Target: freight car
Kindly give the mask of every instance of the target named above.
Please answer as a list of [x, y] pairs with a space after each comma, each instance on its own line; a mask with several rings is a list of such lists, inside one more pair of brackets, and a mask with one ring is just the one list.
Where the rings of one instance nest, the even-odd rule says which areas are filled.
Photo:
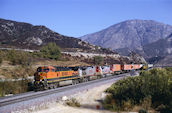
[[132, 64], [124, 64], [122, 65], [121, 66], [121, 70], [125, 72], [128, 72], [132, 70]]
[[133, 70], [137, 70], [140, 69], [140, 64], [132, 64], [132, 68]]
[[114, 74], [118, 74], [122, 73], [122, 65], [120, 64], [113, 64], [112, 66], [111, 64], [111, 69]]

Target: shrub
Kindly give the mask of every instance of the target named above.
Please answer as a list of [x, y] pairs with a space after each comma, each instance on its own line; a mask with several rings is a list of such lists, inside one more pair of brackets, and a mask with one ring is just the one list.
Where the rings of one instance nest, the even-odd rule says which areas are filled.
[[70, 99], [72, 100], [67, 100], [66, 104], [73, 107], [80, 107], [80, 103], [74, 98]]
[[30, 53], [33, 58], [43, 58], [44, 57], [42, 53], [40, 52], [34, 51], [36, 52]]
[[0, 49], [0, 64], [2, 63], [2, 59], [3, 55], [2, 57], [2, 51]]
[[94, 64], [96, 65], [100, 65], [104, 63], [104, 58], [101, 56], [96, 56], [92, 59], [94, 59]]
[[149, 110], [150, 109], [152, 104], [152, 100], [151, 96], [148, 96], [144, 98], [141, 102], [142, 106], [145, 110]]
[[[164, 105], [166, 110], [169, 111], [171, 111], [172, 105], [172, 90], [171, 92], [172, 86], [169, 82], [170, 77], [172, 77], [171, 69], [153, 69], [149, 71], [145, 71], [141, 73], [141, 76], [134, 77], [130, 77], [122, 80], [120, 80], [112, 85], [111, 87], [106, 90], [106, 92], [110, 93], [111, 97], [109, 101], [108, 96], [103, 103], [106, 107], [107, 105], [109, 109], [118, 110], [125, 110], [126, 107], [124, 106], [129, 105], [142, 105], [146, 110], [152, 107], [156, 109], [159, 106], [163, 104]], [[159, 109], [160, 112], [163, 109]], [[125, 102], [131, 102], [129, 103], [125, 104], [127, 103]], [[112, 107], [115, 106], [117, 107]]]
[[0, 65], [2, 63], [2, 59], [0, 55]]
[[54, 43], [49, 43], [47, 44], [49, 45], [42, 47], [40, 51], [45, 58], [48, 58], [58, 60], [60, 58], [61, 54], [59, 47]]
[[140, 113], [146, 113], [148, 112], [144, 109], [140, 109], [139, 112]]
[[23, 93], [28, 91], [28, 84], [29, 80], [21, 80], [19, 81], [1, 81], [0, 84], [0, 96], [4, 96], [8, 94], [14, 94]]
[[18, 52], [14, 50], [12, 50], [8, 52], [8, 59], [11, 63], [13, 65], [21, 65], [26, 66], [31, 64], [31, 58], [27, 57], [30, 56], [25, 52]]

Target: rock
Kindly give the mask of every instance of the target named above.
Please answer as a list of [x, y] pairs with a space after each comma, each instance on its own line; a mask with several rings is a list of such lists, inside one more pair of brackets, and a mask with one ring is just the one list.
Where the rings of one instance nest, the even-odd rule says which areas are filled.
[[68, 97], [67, 96], [63, 96], [62, 99], [62, 101], [67, 101], [68, 99]]

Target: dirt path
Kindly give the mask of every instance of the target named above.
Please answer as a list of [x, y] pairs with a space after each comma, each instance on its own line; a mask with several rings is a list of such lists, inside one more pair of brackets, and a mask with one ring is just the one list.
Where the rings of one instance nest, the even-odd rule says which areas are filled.
[[[104, 110], [103, 110], [101, 105], [99, 101], [103, 98], [105, 97], [105, 95], [104, 90], [111, 86], [111, 84], [105, 84], [107, 85], [102, 85], [97, 87], [91, 88], [93, 89], [86, 90], [82, 92], [79, 92], [69, 97], [66, 97], [69, 99], [74, 98], [82, 105], [79, 107], [73, 107], [67, 106], [65, 101], [61, 101], [50, 106], [47, 106], [47, 108], [44, 108], [40, 110], [32, 112], [35, 113], [112, 113], [112, 112]], [[100, 109], [97, 109], [98, 108]]]

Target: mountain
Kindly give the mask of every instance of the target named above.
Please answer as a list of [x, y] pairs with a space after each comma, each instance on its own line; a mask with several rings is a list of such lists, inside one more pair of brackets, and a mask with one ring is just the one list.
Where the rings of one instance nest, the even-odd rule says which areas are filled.
[[[89, 43], [77, 38], [65, 36], [55, 32], [51, 30], [44, 26], [35, 26], [31, 24], [27, 23], [12, 21], [10, 20], [0, 19], [0, 48], [12, 48], [16, 49], [16, 48], [21, 50], [22, 49], [39, 49], [43, 46], [50, 42], [54, 42], [60, 47], [64, 54], [65, 53], [71, 53], [70, 56], [79, 54], [80, 57], [85, 55], [87, 57], [92, 58], [90, 56], [91, 56], [103, 54], [101, 55], [106, 56], [107, 60], [107, 62], [111, 62], [131, 63], [140, 63], [144, 62], [144, 58], [143, 60], [141, 56], [135, 54], [131, 57], [121, 56], [115, 52], [111, 50], [97, 46], [89, 44]], [[110, 54], [110, 56], [106, 55], [109, 54]], [[89, 54], [91, 55], [89, 56], [88, 53]], [[134, 60], [137, 59], [139, 60]]]
[[[143, 49], [144, 53], [144, 54], [143, 54], [148, 61], [148, 62], [153, 63], [157, 65], [162, 65], [166, 64], [167, 65], [171, 65], [172, 67], [172, 61], [171, 63], [172, 59], [172, 34], [167, 37], [163, 39], [160, 39], [157, 41], [143, 46]], [[141, 51], [137, 51], [138, 53]], [[141, 53], [139, 54], [142, 54], [143, 52]]]
[[86, 42], [76, 38], [72, 37], [65, 36], [55, 32], [51, 30], [44, 26], [35, 26], [28, 23], [18, 22], [9, 20], [1, 19], [0, 20], [0, 47], [8, 47], [28, 49], [39, 49], [44, 45], [45, 45], [50, 42], [55, 42], [62, 50], [71, 51], [79, 51], [90, 52], [115, 53], [109, 50], [96, 46], [90, 44]]
[[155, 66], [172, 66], [172, 55], [167, 55], [169, 56], [164, 56], [162, 59], [158, 60], [155, 62], [154, 61]]
[[147, 44], [143, 46], [143, 50], [147, 58], [149, 58], [153, 56], [161, 56], [172, 55], [172, 34], [168, 36], [168, 37], [160, 39], [159, 40], [152, 43]]
[[161, 23], [151, 20], [128, 20], [111, 26], [105, 29], [95, 33], [89, 34], [81, 37], [79, 38], [90, 43], [106, 48], [110, 48], [113, 50], [117, 50], [117, 52], [124, 54], [126, 54], [125, 55], [134, 50], [141, 51], [144, 53], [143, 48], [144, 47], [145, 48], [146, 47], [145, 45], [158, 41], [160, 39], [164, 39], [169, 36], [172, 32], [172, 26]]

